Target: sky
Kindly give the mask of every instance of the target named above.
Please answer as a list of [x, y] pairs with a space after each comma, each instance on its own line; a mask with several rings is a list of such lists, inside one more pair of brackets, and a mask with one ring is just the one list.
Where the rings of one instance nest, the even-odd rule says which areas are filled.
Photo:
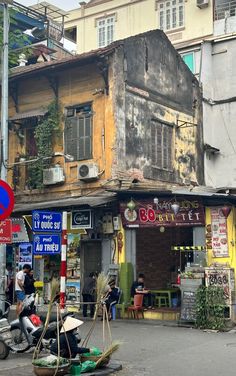
[[[79, 1], [81, 0], [46, 0], [47, 2], [59, 7], [62, 9], [67, 11], [68, 10], [74, 9], [79, 7]], [[22, 4], [23, 5], [27, 6], [35, 4], [44, 1], [42, 0], [17, 0], [17, 2]]]

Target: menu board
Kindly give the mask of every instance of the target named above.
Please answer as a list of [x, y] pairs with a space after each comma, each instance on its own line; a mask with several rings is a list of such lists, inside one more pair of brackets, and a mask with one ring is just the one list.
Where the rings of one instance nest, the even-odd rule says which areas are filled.
[[192, 322], [196, 320], [196, 291], [184, 291], [182, 292], [181, 311], [181, 319], [183, 320]]
[[212, 241], [212, 250], [214, 257], [228, 257], [229, 255], [228, 249], [227, 228], [227, 220], [222, 212], [220, 208], [211, 208], [211, 219]]

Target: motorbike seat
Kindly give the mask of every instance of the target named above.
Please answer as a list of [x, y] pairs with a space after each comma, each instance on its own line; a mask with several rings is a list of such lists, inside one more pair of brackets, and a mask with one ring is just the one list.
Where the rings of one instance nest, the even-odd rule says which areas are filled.
[[[54, 313], [50, 315], [49, 323], [54, 322], [58, 321], [57, 320], [57, 315], [58, 314]], [[43, 314], [41, 314], [40, 317], [41, 320], [44, 324], [46, 320], [47, 313]], [[71, 313], [64, 313], [66, 314], [62, 314], [63, 321], [67, 316], [69, 316], [70, 315], [71, 317]]]

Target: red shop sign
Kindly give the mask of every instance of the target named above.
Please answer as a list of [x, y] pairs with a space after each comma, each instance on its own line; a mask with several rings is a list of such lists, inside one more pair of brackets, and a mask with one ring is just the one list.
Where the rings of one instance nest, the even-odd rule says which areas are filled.
[[12, 243], [12, 221], [9, 219], [7, 219], [3, 221], [0, 221], [0, 244], [5, 244]]
[[127, 208], [128, 201], [120, 204], [120, 209], [123, 225], [127, 227], [154, 227], [163, 226], [167, 227], [184, 226], [188, 226], [205, 225], [205, 214], [203, 204], [198, 200], [192, 200], [178, 199], [177, 202], [180, 208], [177, 214], [174, 214], [173, 210], [170, 206], [174, 203], [174, 199], [159, 199], [158, 204], [154, 204], [152, 200], [134, 201], [135, 205], [134, 209]]

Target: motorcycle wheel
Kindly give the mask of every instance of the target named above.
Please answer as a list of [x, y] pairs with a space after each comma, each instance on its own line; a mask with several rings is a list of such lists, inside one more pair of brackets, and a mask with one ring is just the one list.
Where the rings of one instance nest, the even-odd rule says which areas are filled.
[[0, 360], [3, 360], [7, 358], [9, 354], [10, 349], [9, 348], [2, 339], [1, 341], [0, 339]]
[[19, 327], [11, 327], [10, 331], [11, 331], [12, 338], [12, 342], [11, 346], [12, 350], [16, 351], [18, 353], [22, 353], [26, 351], [30, 348], [30, 346], [24, 333]]

